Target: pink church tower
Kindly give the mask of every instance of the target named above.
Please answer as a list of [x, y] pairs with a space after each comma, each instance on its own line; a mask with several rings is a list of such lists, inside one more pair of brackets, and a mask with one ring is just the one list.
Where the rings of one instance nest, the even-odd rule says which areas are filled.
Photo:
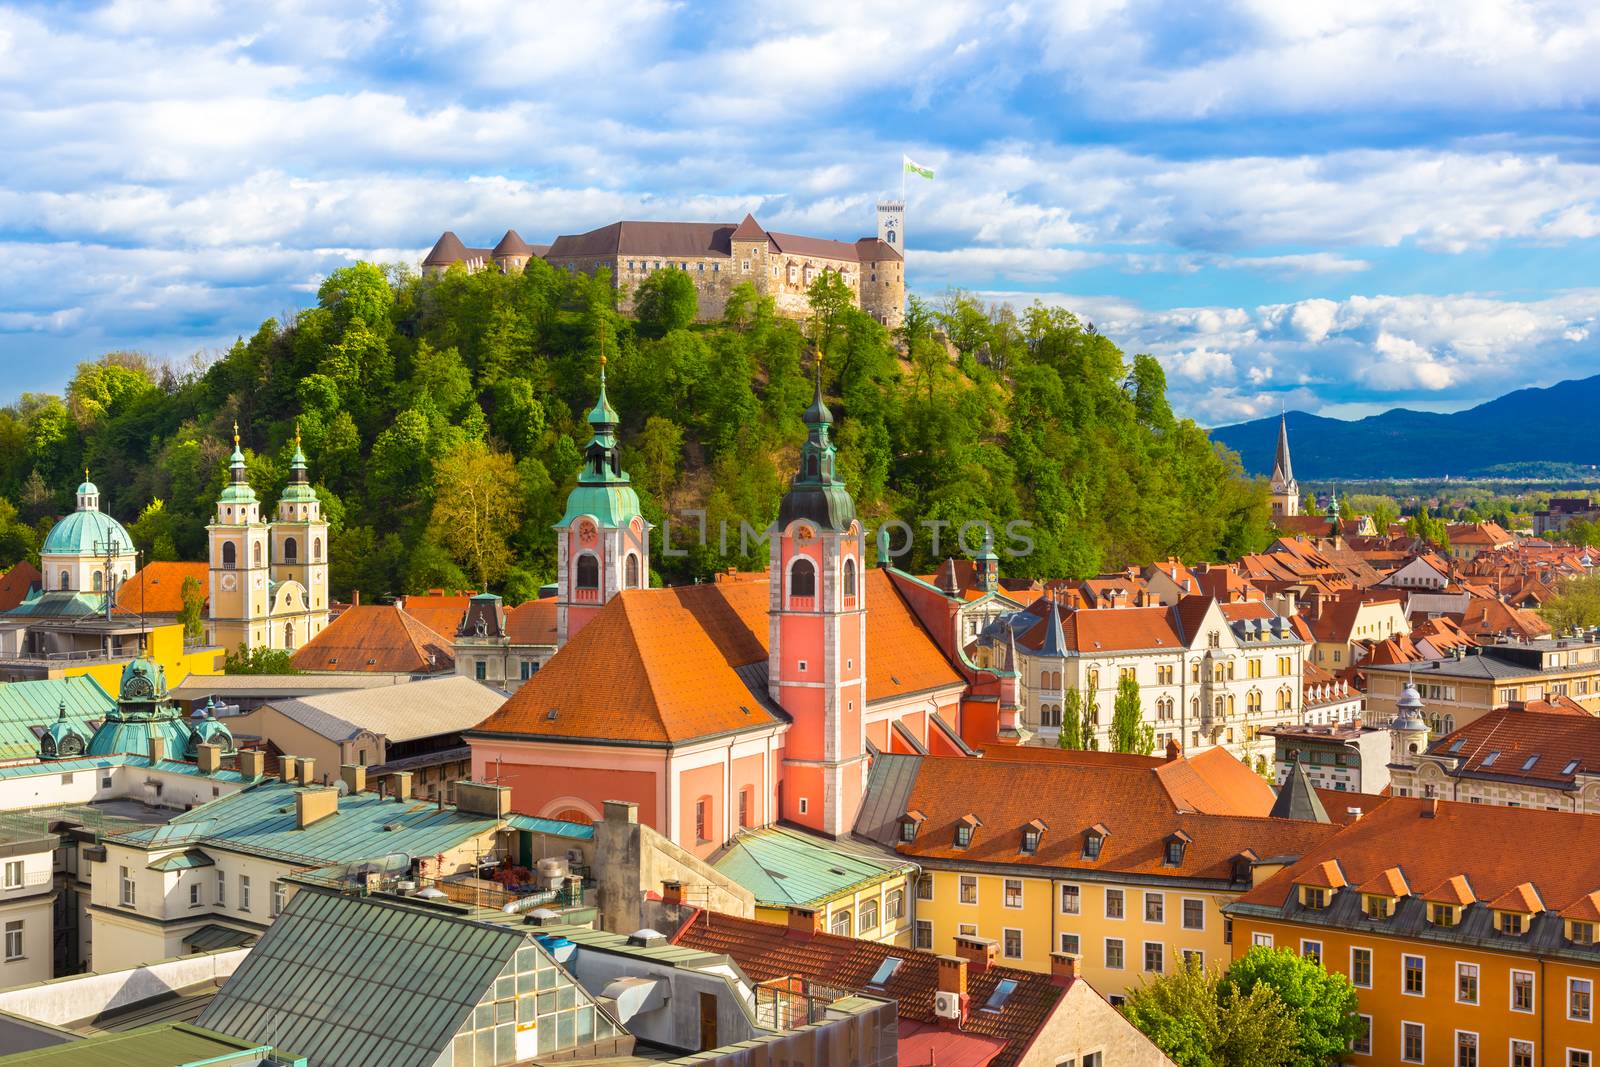
[[865, 601], [862, 528], [855, 515], [853, 501], [835, 471], [835, 450], [829, 438], [833, 419], [822, 397], [819, 378], [813, 402], [803, 416], [809, 432], [800, 454], [800, 467], [783, 499], [770, 542], [770, 630], [768, 678], [770, 696], [793, 718], [785, 746], [781, 817], [836, 837], [850, 832], [861, 801], [867, 767], [865, 724]]
[[586, 418], [592, 430], [576, 485], [569, 496], [564, 517], [556, 524], [558, 565], [557, 591], [557, 645], [565, 645], [618, 591], [648, 587], [650, 526], [641, 515], [638, 497], [627, 473], [621, 469], [618, 433], [620, 418], [608, 402], [605, 387], [605, 356], [600, 357], [600, 388], [598, 400]]

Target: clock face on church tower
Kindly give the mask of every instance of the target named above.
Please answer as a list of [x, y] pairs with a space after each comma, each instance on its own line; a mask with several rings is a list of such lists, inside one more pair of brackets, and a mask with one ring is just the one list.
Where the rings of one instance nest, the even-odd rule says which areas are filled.
[[584, 519], [578, 525], [577, 535], [580, 544], [586, 547], [591, 547], [597, 543], [598, 537], [598, 529], [592, 520]]

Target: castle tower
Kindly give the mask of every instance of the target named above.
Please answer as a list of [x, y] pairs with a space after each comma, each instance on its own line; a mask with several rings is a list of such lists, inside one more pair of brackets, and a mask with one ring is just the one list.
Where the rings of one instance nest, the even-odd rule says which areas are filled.
[[260, 521], [259, 502], [248, 481], [236, 423], [229, 479], [218, 498], [214, 520], [208, 527], [210, 643], [231, 649], [243, 644], [247, 649], [272, 645], [266, 619], [269, 613], [269, 583], [268, 525]]
[[276, 520], [269, 525], [270, 555], [270, 576], [274, 584], [296, 582], [301, 591], [285, 590], [285, 603], [272, 605], [274, 617], [270, 645], [292, 650], [301, 647], [325, 627], [329, 618], [328, 575], [328, 526], [320, 513], [320, 502], [309, 482], [307, 466], [297, 424], [288, 484], [278, 503]]
[[800, 463], [771, 532], [768, 691], [793, 720], [786, 742], [780, 817], [831, 835], [849, 834], [860, 805], [867, 767], [864, 716], [865, 635], [864, 542], [852, 500], [835, 470], [835, 450], [829, 437], [833, 418], [822, 398], [819, 374], [813, 402], [803, 416], [809, 432], [800, 454]]
[[904, 224], [905, 204], [904, 200], [879, 202], [877, 206], [878, 220], [878, 238], [896, 251], [903, 254], [904, 242]]
[[1286, 414], [1280, 417], [1280, 427], [1274, 467], [1272, 472], [1269, 492], [1273, 517], [1291, 517], [1299, 514], [1300, 501], [1298, 484], [1293, 475], [1287, 432]]
[[1424, 705], [1414, 684], [1408, 680], [1397, 702], [1397, 714], [1390, 726], [1391, 736], [1391, 765], [1416, 767], [1416, 756], [1426, 750], [1429, 738], [1429, 727], [1423, 713]]
[[592, 427], [577, 485], [569, 496], [563, 518], [556, 525], [558, 562], [557, 645], [565, 645], [620, 589], [647, 588], [649, 579], [650, 524], [644, 520], [628, 473], [620, 468], [619, 417], [608, 401], [605, 386], [605, 356], [600, 357], [600, 387], [597, 402], [586, 418]]

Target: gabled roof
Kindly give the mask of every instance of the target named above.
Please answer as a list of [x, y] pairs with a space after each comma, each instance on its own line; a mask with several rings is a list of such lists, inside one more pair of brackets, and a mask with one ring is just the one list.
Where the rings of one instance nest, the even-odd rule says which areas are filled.
[[303, 888], [291, 900], [197, 1020], [200, 1026], [289, 1049], [315, 1063], [336, 1063], [350, 1067], [431, 1067], [519, 949], [530, 946], [543, 953], [525, 931], [503, 925], [470, 922], [440, 910]]
[[[1589, 715], [1498, 708], [1433, 741], [1427, 748], [1430, 756], [1444, 757], [1456, 763], [1450, 774], [1473, 776], [1490, 773], [1497, 778], [1514, 779], [1549, 788], [1570, 789], [1578, 774], [1600, 773], [1600, 719]], [[1484, 764], [1492, 752], [1497, 754], [1490, 764]]]
[[1211, 814], [1259, 816], [1264, 813], [1276, 814], [1272, 789], [1268, 783], [1225, 749], [1217, 747], [1189, 757], [1159, 763], [1154, 769], [1154, 773], [1179, 809]]
[[731, 240], [742, 241], [765, 241], [767, 237], [766, 231], [757, 223], [752, 214], [748, 213], [731, 234]]
[[[729, 956], [753, 981], [764, 982], [795, 976], [827, 988], [874, 994], [897, 1001], [902, 1022], [936, 1024], [933, 1001], [938, 985], [939, 960], [933, 953], [824, 933], [794, 938], [784, 926], [718, 913], [695, 911], [672, 936], [676, 945]], [[1050, 975], [997, 965], [986, 970], [968, 969], [968, 993], [972, 1008], [961, 1028], [962, 1032], [1005, 1042], [1004, 1050], [991, 1061], [992, 1067], [1010, 1067], [1018, 1061], [1055, 1011], [1066, 990], [1052, 982]], [[983, 1008], [1001, 982], [1014, 983], [1014, 990], [998, 1011]], [[871, 985], [872, 979], [890, 956], [902, 962], [880, 986]]]
[[405, 613], [439, 635], [452, 638], [457, 632], [473, 597], [466, 594], [445, 594], [441, 592], [432, 592], [427, 594], [409, 595], [402, 600], [401, 605]]
[[57, 720], [60, 707], [66, 706], [68, 721], [89, 736], [94, 732], [90, 724], [103, 721], [116, 706], [116, 700], [90, 676], [75, 676], [58, 679], [25, 681], [0, 684], [0, 760], [28, 759], [38, 756], [39, 737], [36, 731], [41, 731]]
[[788, 827], [771, 826], [739, 832], [714, 858], [711, 864], [722, 874], [750, 890], [759, 906], [782, 908], [792, 905], [817, 905], [851, 889], [866, 886], [915, 869], [914, 864], [894, 860], [850, 842], [827, 840]]
[[1545, 910], [1535, 887], [1530, 882], [1523, 882], [1503, 893], [1489, 903], [1489, 907], [1494, 910], [1531, 914]]
[[[903, 792], [906, 807], [921, 811], [927, 817], [913, 843], [893, 842], [898, 852], [916, 859], [958, 859], [965, 864], [991, 863], [1167, 875], [1233, 881], [1235, 860], [1249, 847], [1262, 856], [1296, 856], [1331, 835], [1337, 828], [1327, 824], [1255, 816], [1211, 815], [1182, 809], [1154, 769], [1125, 766], [929, 757], [919, 759], [914, 786]], [[954, 825], [968, 814], [976, 815], [985, 827], [965, 849], [954, 847]], [[1178, 830], [1192, 838], [1180, 868], [1165, 865], [1164, 842]], [[1082, 830], [1100, 824], [1110, 832], [1097, 859], [1082, 857]], [[1021, 852], [1022, 829], [1036, 818], [1053, 828], [1034, 853]], [[862, 811], [876, 810], [870, 795]]]
[[506, 611], [506, 627], [509, 643], [513, 645], [554, 646], [557, 641], [557, 622], [556, 597], [551, 597], [527, 601]]
[[170, 561], [153, 561], [142, 567], [118, 587], [117, 606], [119, 610], [130, 613], [152, 615], [178, 615], [183, 609], [182, 588], [186, 579], [192, 578], [199, 582], [202, 602], [208, 599], [209, 565], [204, 562]]
[[1297, 885], [1338, 889], [1344, 887], [1347, 882], [1336, 860], [1325, 860], [1303, 869], [1296, 881]]
[[21, 560], [0, 576], [0, 612], [10, 611], [26, 599], [32, 589], [42, 585], [42, 576], [37, 568], [28, 560]]
[[1296, 759], [1290, 766], [1270, 813], [1273, 817], [1289, 819], [1301, 819], [1324, 823], [1329, 822], [1329, 816], [1300, 761]]
[[309, 642], [297, 650], [290, 660], [294, 668], [301, 671], [358, 671], [384, 673], [432, 673], [454, 670], [454, 657], [450, 640], [422, 623], [397, 605], [351, 605]]
[[1384, 896], [1396, 898], [1410, 895], [1409, 887], [1399, 867], [1388, 867], [1357, 887], [1357, 891], [1363, 894]]
[[582, 234], [557, 236], [545, 257], [551, 260], [566, 258], [600, 257], [632, 254], [689, 257], [729, 256], [731, 252], [730, 238], [735, 227], [730, 223], [695, 222], [630, 221], [625, 220], [606, 225]]

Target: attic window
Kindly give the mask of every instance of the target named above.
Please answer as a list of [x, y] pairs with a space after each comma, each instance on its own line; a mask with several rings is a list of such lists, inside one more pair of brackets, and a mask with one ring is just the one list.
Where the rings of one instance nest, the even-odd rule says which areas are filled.
[[1522, 771], [1527, 771], [1533, 768], [1540, 758], [1540, 754], [1535, 753], [1526, 760], [1522, 766]]
[[376, 658], [369, 658], [367, 661], [367, 665], [371, 666], [376, 664]]
[[914, 841], [924, 817], [919, 812], [909, 811], [902, 818], [900, 835], [901, 841], [909, 843]]
[[974, 828], [982, 824], [975, 815], [968, 813], [957, 823], [955, 831], [955, 847], [962, 848], [968, 847], [971, 842]]
[[1481, 766], [1486, 767], [1492, 766], [1497, 760], [1501, 754], [1499, 749], [1488, 754], [1483, 760]]
[[1466, 738], [1459, 738], [1451, 744], [1448, 750], [1450, 754], [1459, 754], [1462, 750], [1466, 742]]
[[546, 721], [552, 722], [556, 721], [558, 713], [558, 708], [552, 708], [548, 710], [546, 717]]
[[1098, 859], [1103, 846], [1104, 835], [1097, 832], [1091, 831], [1086, 835], [1083, 850], [1083, 858], [1091, 860]]
[[1022, 836], [1021, 851], [1026, 854], [1033, 854], [1037, 852], [1042, 834], [1042, 829], [1033, 823], [1023, 829]]
[[1564, 766], [1562, 773], [1564, 775], [1571, 775], [1577, 768], [1581, 760], [1573, 759]]
[[1015, 992], [1018, 987], [1018, 981], [1007, 978], [1000, 980], [984, 1005], [982, 1011], [1001, 1012], [1010, 998]]
[[1164, 859], [1166, 865], [1172, 867], [1182, 866], [1187, 841], [1183, 838], [1175, 835], [1166, 840]]
[[868, 986], [883, 987], [896, 973], [904, 961], [899, 957], [893, 956], [887, 956], [882, 961], [869, 981]]
[[1521, 935], [1526, 929], [1524, 914], [1515, 912], [1502, 912], [1498, 914], [1497, 927], [1501, 933], [1511, 935]]

